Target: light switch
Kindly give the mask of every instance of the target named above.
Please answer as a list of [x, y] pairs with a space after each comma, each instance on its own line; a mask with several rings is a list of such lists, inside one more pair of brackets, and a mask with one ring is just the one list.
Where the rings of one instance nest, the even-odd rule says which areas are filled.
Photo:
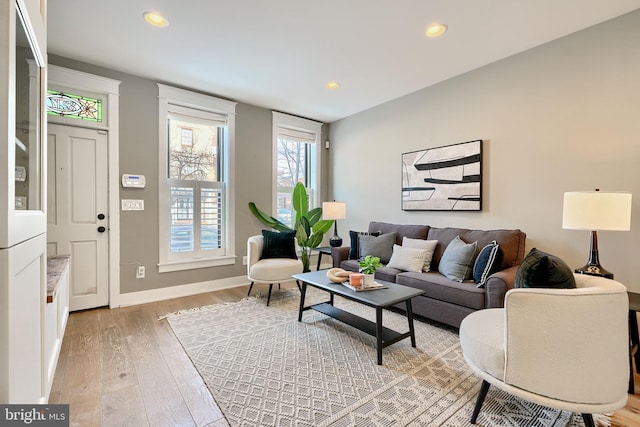
[[134, 199], [122, 199], [121, 202], [121, 209], [124, 211], [130, 211], [135, 210], [139, 211], [144, 210], [144, 200]]

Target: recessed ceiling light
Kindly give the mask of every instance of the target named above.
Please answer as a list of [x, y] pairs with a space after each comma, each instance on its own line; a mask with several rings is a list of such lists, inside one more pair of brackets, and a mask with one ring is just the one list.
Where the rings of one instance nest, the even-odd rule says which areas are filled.
[[438, 37], [442, 35], [447, 31], [447, 27], [445, 24], [435, 23], [428, 26], [425, 32], [425, 36], [433, 38], [434, 37]]
[[168, 26], [168, 21], [165, 17], [158, 13], [148, 11], [143, 14], [143, 16], [146, 22], [153, 26], [163, 28]]
[[326, 84], [326, 88], [329, 89], [336, 89], [340, 86], [338, 82], [334, 81], [330, 81]]

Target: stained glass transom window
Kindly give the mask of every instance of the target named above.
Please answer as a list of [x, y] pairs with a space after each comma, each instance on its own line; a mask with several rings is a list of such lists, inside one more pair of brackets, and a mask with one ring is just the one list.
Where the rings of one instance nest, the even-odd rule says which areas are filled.
[[47, 91], [46, 104], [47, 114], [52, 115], [72, 118], [96, 122], [102, 122], [102, 100], [93, 98], [50, 90], [49, 90]]

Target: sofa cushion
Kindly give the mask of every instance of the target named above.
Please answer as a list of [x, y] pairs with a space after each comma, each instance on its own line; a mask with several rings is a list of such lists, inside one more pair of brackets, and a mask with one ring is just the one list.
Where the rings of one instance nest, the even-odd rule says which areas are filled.
[[449, 279], [461, 282], [473, 277], [473, 265], [478, 253], [478, 242], [466, 243], [457, 235], [447, 246], [440, 261], [438, 271]]
[[514, 284], [514, 288], [552, 288], [567, 289], [576, 288], [576, 283], [573, 273], [566, 263], [556, 256], [532, 248], [520, 265], [516, 273]]
[[263, 240], [263, 246], [260, 259], [285, 258], [297, 259], [295, 238], [296, 232], [294, 231], [282, 231], [282, 232], [267, 230], [262, 230]]
[[387, 264], [391, 257], [394, 244], [396, 240], [396, 232], [384, 234], [378, 236], [368, 235], [358, 235], [359, 257], [360, 258], [370, 255], [380, 258], [380, 262]]
[[487, 281], [488, 277], [499, 269], [503, 257], [501, 247], [494, 241], [493, 241], [481, 250], [474, 264], [473, 271], [473, 277], [478, 287], [483, 287]]
[[382, 222], [371, 221], [368, 230], [370, 233], [375, 232], [386, 234], [394, 232], [396, 233], [396, 244], [402, 245], [402, 241], [405, 236], [411, 238], [425, 240], [430, 228], [428, 225], [401, 225]]
[[396, 275], [396, 283], [426, 291], [425, 297], [431, 298], [453, 304], [477, 310], [485, 308], [485, 289], [476, 287], [473, 282], [459, 282], [447, 279], [446, 277], [437, 272], [422, 273], [402, 272]]
[[415, 239], [404, 236], [402, 243], [402, 247], [417, 248], [422, 249], [427, 251], [424, 262], [422, 272], [428, 272], [432, 269], [430, 267], [434, 252], [438, 242], [437, 240], [429, 240]]
[[511, 230], [474, 230], [455, 228], [437, 228], [431, 227], [427, 238], [430, 240], [438, 240], [439, 244], [435, 250], [431, 265], [432, 270], [438, 269], [439, 263], [446, 246], [457, 236], [467, 242], [477, 241], [480, 248], [485, 246], [494, 240], [500, 245], [503, 253], [503, 259], [499, 270], [518, 265], [524, 257], [526, 234], [519, 229]]
[[372, 235], [377, 236], [381, 234], [380, 232], [371, 233], [367, 232], [349, 231], [350, 239], [349, 259], [359, 259], [359, 243], [358, 239], [360, 235]]
[[397, 245], [394, 244], [393, 248], [392, 255], [387, 266], [405, 271], [421, 272], [424, 266], [425, 258], [428, 254], [426, 250], [417, 248], [413, 248]]

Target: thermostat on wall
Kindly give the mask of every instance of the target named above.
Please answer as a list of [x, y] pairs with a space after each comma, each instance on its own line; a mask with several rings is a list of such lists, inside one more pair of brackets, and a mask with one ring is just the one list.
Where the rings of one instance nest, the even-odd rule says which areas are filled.
[[145, 176], [141, 175], [123, 174], [122, 177], [122, 186], [132, 188], [144, 188], [146, 184]]

